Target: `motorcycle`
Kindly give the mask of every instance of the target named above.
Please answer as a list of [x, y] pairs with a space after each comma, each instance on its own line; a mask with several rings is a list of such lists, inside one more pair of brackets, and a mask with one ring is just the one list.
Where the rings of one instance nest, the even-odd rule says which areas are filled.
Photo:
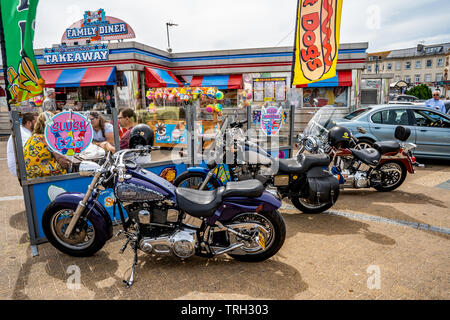
[[123, 280], [128, 288], [133, 284], [135, 271], [138, 259], [138, 249], [148, 254], [171, 254], [183, 259], [196, 255], [209, 258], [226, 253], [237, 260], [253, 262], [265, 260], [276, 254], [284, 243], [286, 230], [284, 221], [278, 211], [282, 202], [265, 190], [261, 182], [254, 180], [232, 183], [212, 191], [203, 191], [184, 188], [178, 188], [159, 176], [138, 166], [133, 159], [147, 154], [158, 148], [139, 146], [133, 149], [122, 150], [114, 154], [108, 153], [102, 165], [91, 161], [82, 161], [79, 168], [80, 176], [94, 176], [86, 193], [67, 192], [59, 195], [46, 207], [42, 220], [43, 231], [48, 241], [60, 251], [71, 256], [84, 257], [90, 256], [100, 250], [113, 235], [113, 228], [110, 216], [97, 199], [101, 191], [111, 187], [114, 191], [115, 199], [113, 210], [118, 209], [123, 228], [116, 235], [125, 235], [126, 241], [120, 250], [122, 254], [129, 244], [134, 252], [134, 257], [129, 280]]
[[247, 121], [230, 123], [228, 128], [229, 120], [227, 116], [221, 129], [216, 135], [210, 149], [210, 154], [205, 157], [207, 167], [191, 167], [175, 179], [174, 185], [195, 188], [200, 190], [207, 189], [216, 189], [235, 181], [244, 181], [250, 179], [256, 179], [262, 182], [266, 190], [274, 194], [280, 199], [288, 197], [296, 208], [305, 213], [320, 213], [332, 207], [339, 197], [339, 184], [336, 178], [324, 170], [330, 163], [329, 155], [303, 155], [298, 162], [296, 158], [282, 159], [275, 158], [269, 153], [257, 144], [249, 140], [244, 134], [242, 128]]
[[[335, 126], [337, 115], [335, 107], [329, 106], [320, 108], [309, 122], [303, 133], [297, 136], [298, 147], [297, 158], [306, 152], [313, 154], [328, 154], [332, 160], [328, 170], [337, 177], [342, 188], [372, 188], [384, 192], [396, 190], [404, 181], [408, 173], [415, 174], [414, 165], [420, 166], [411, 152], [416, 148], [415, 144], [406, 142], [410, 135], [410, 128], [398, 126], [395, 131], [395, 138], [401, 141], [383, 141], [374, 143], [373, 148], [358, 148], [358, 141], [347, 128]], [[358, 132], [365, 133], [365, 128], [357, 127]]]

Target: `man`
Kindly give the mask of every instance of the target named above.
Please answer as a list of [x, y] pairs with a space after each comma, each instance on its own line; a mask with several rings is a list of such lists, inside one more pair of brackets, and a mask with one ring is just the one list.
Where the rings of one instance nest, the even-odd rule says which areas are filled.
[[[38, 115], [35, 113], [24, 113], [22, 119], [22, 123], [20, 127], [21, 131], [22, 148], [24, 147], [27, 141], [30, 137], [34, 128]], [[14, 150], [13, 140], [11, 135], [8, 140], [7, 145], [7, 159], [8, 167], [12, 175], [17, 176], [16, 165], [16, 160]]]
[[121, 110], [118, 117], [119, 123], [119, 124], [122, 128], [126, 129], [126, 131], [122, 136], [120, 140], [120, 149], [128, 149], [129, 147], [129, 142], [131, 129], [136, 125], [135, 120], [136, 122], [136, 116], [134, 111], [130, 108], [126, 108]]
[[433, 98], [432, 98], [425, 102], [425, 106], [426, 106], [439, 111], [444, 114], [446, 113], [446, 109], [443, 101], [441, 100], [440, 99], [440, 92], [437, 90], [436, 89], [433, 93]]
[[56, 101], [55, 102], [56, 94], [55, 89], [51, 88], [48, 88], [46, 92], [47, 96], [44, 101], [43, 104], [43, 111], [47, 111], [54, 112], [57, 110]]

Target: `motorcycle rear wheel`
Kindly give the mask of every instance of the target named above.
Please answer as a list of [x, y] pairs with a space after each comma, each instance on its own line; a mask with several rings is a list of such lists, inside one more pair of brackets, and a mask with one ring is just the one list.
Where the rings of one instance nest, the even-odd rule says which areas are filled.
[[320, 204], [310, 203], [307, 198], [290, 198], [291, 201], [296, 208], [302, 212], [308, 214], [318, 214], [323, 212], [327, 210], [332, 207], [337, 200], [339, 196], [340, 191], [338, 189], [334, 196], [333, 202], [331, 202]]
[[[183, 187], [187, 188], [198, 189], [206, 178], [205, 174], [201, 172], [190, 172], [186, 171], [178, 176], [174, 181], [173, 184], [177, 187]], [[219, 187], [219, 183], [213, 178], [212, 177], [206, 186], [205, 190], [213, 190], [218, 188]]]
[[[242, 255], [228, 253], [229, 256], [239, 261], [246, 262], [260, 262], [268, 259], [278, 252], [284, 243], [286, 235], [286, 225], [281, 215], [276, 210], [274, 211], [253, 213], [252, 214], [248, 213], [236, 216], [233, 220], [233, 222], [244, 222], [243, 219], [247, 222], [253, 221], [257, 223], [264, 223], [265, 229], [269, 228], [270, 236], [265, 240], [266, 246], [264, 250], [262, 250], [252, 252], [250, 248], [248, 249], [249, 253]], [[253, 215], [256, 220], [251, 220]]]
[[[390, 161], [385, 163], [380, 167], [379, 171], [383, 171], [383, 168], [391, 169], [392, 170], [393, 169], [398, 170], [391, 173], [392, 177], [391, 178], [390, 183], [384, 183], [380, 185], [374, 186], [375, 189], [380, 192], [389, 192], [394, 190], [401, 186], [404, 181], [405, 180], [407, 175], [407, 171], [405, 167], [402, 163], [393, 161]], [[393, 183], [392, 179], [395, 179]]]
[[56, 207], [45, 212], [42, 219], [42, 223], [43, 231], [48, 241], [57, 249], [62, 252], [71, 256], [80, 257], [85, 257], [92, 256], [104, 246], [105, 241], [100, 239], [97, 232], [98, 228], [95, 223], [96, 222], [90, 220], [89, 217], [80, 217], [69, 239], [64, 237], [64, 233], [69, 223], [74, 212], [72, 208]]

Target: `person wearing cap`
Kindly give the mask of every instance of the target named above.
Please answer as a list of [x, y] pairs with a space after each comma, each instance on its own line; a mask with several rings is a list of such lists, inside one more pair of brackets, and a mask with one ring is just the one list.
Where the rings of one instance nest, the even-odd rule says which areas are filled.
[[43, 111], [47, 111], [54, 112], [57, 110], [56, 101], [55, 102], [56, 94], [55, 89], [51, 88], [48, 88], [46, 92], [46, 97], [43, 103]]
[[433, 93], [433, 97], [425, 102], [425, 106], [436, 110], [439, 111], [444, 114], [446, 113], [446, 110], [444, 102], [441, 100], [440, 99], [440, 92], [437, 90], [436, 89]]

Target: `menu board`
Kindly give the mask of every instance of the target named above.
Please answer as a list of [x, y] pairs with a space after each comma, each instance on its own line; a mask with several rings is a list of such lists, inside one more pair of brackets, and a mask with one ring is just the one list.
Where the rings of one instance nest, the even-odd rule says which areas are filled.
[[253, 80], [253, 100], [258, 102], [267, 101], [286, 101], [286, 78], [257, 78]]
[[285, 101], [286, 99], [286, 81], [276, 81], [275, 84], [275, 100], [278, 101]]

